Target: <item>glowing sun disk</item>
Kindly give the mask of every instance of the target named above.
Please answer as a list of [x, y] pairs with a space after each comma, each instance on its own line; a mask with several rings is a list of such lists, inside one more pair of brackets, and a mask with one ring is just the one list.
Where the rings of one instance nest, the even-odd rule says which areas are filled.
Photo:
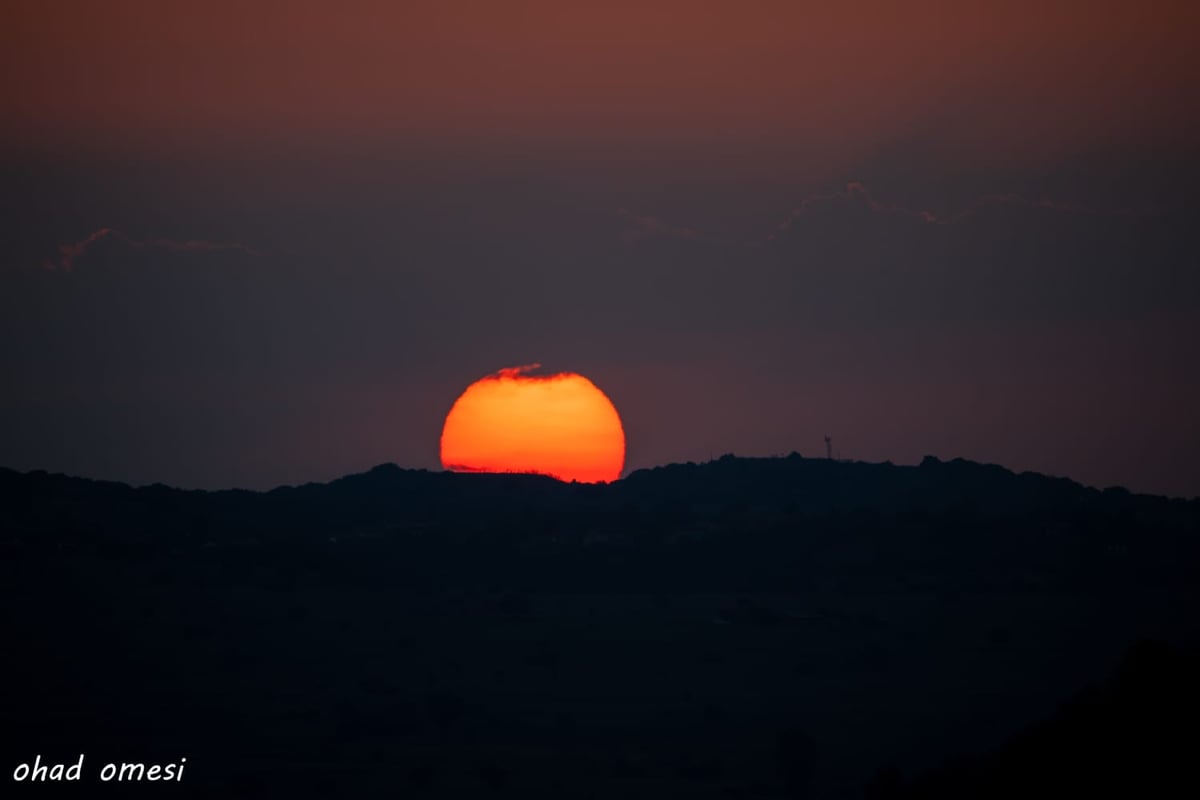
[[471, 384], [456, 401], [446, 418], [441, 439], [441, 461], [446, 470], [479, 472], [533, 472], [581, 482], [611, 481], [618, 478], [624, 463], [625, 443], [621, 421], [613, 404], [590, 380], [574, 372], [543, 376], [526, 374], [538, 365], [500, 370]]

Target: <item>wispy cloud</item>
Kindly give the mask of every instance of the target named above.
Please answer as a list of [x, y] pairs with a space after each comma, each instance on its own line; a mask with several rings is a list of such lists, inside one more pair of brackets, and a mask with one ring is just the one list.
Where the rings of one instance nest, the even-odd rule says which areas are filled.
[[814, 207], [834, 203], [857, 203], [876, 213], [906, 216], [922, 222], [935, 223], [939, 221], [934, 214], [926, 210], [912, 209], [897, 205], [884, 203], [876, 199], [862, 183], [851, 182], [846, 184], [844, 189], [826, 194], [816, 194], [804, 199], [793, 211], [789, 217], [777, 227], [779, 231], [786, 231], [799, 219], [811, 211]]
[[261, 252], [253, 248], [237, 243], [214, 242], [206, 240], [176, 240], [160, 238], [138, 239], [112, 228], [104, 227], [94, 231], [87, 236], [75, 242], [59, 245], [57, 257], [46, 259], [42, 265], [45, 270], [69, 272], [73, 270], [77, 261], [86, 255], [88, 251], [98, 243], [105, 240], [118, 241], [129, 247], [140, 250], [164, 250], [174, 252], [196, 251], [205, 252], [219, 252], [226, 251], [239, 252], [253, 256], [261, 256]]
[[1007, 194], [990, 194], [982, 196], [973, 204], [960, 212], [935, 219], [939, 224], [952, 224], [979, 213], [989, 207], [1004, 206], [1022, 207], [1076, 215], [1108, 217], [1136, 217], [1145, 216], [1155, 213], [1151, 210], [1126, 208], [1120, 209], [1109, 209], [1048, 199], [1031, 199], [1015, 193]]
[[502, 368], [491, 376], [497, 378], [507, 378], [530, 377], [530, 373], [534, 372], [541, 368], [541, 364], [536, 362], [529, 364]]
[[1015, 193], [983, 195], [964, 209], [946, 214], [937, 214], [929, 210], [881, 202], [861, 182], [849, 182], [843, 190], [822, 194], [816, 194], [804, 199], [785, 220], [778, 224], [774, 233], [767, 237], [768, 242], [775, 240], [778, 235], [785, 233], [816, 207], [838, 203], [847, 204], [854, 203], [874, 213], [904, 217], [921, 224], [940, 225], [954, 225], [992, 208], [1004, 206], [1029, 208], [1067, 214], [1112, 217], [1128, 217], [1145, 216], [1150, 211], [1127, 209], [1107, 209], [1046, 199], [1031, 199]]
[[623, 235], [625, 241], [640, 241], [659, 236], [687, 240], [698, 240], [702, 237], [692, 228], [670, 224], [652, 216], [635, 214], [622, 207], [616, 214], [626, 221], [627, 227]]

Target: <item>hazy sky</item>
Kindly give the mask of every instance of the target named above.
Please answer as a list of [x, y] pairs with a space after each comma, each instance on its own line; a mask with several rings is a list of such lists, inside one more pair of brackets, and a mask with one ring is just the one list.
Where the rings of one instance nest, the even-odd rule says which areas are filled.
[[822, 453], [827, 433], [843, 457], [903, 463], [958, 456], [1147, 491], [1200, 496], [1200, 201], [1200, 15], [1194, 3], [776, 3], [210, 2], [5, 3], [0, 19], [0, 466], [207, 488], [319, 481], [385, 461], [436, 469], [441, 424], [456, 396], [478, 376], [530, 361], [587, 375], [611, 396], [626, 422], [629, 468], [724, 454]]

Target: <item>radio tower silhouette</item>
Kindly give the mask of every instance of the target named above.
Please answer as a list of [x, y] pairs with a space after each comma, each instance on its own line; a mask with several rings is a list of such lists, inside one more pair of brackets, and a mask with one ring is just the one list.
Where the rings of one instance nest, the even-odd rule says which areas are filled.
[[824, 437], [826, 448], [827, 455], [827, 459], [831, 460], [833, 459], [832, 448], [832, 441], [830, 436], [826, 435]]

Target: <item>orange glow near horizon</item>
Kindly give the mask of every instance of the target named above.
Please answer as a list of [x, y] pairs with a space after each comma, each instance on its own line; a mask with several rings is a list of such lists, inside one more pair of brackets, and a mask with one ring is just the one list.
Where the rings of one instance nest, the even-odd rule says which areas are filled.
[[624, 465], [625, 439], [619, 415], [609, 398], [588, 379], [574, 372], [542, 376], [526, 374], [538, 366], [505, 368], [470, 385], [456, 401], [446, 418], [441, 439], [441, 459], [444, 469], [462, 472], [508, 472], [545, 474], [565, 481], [596, 482], [617, 480]]

